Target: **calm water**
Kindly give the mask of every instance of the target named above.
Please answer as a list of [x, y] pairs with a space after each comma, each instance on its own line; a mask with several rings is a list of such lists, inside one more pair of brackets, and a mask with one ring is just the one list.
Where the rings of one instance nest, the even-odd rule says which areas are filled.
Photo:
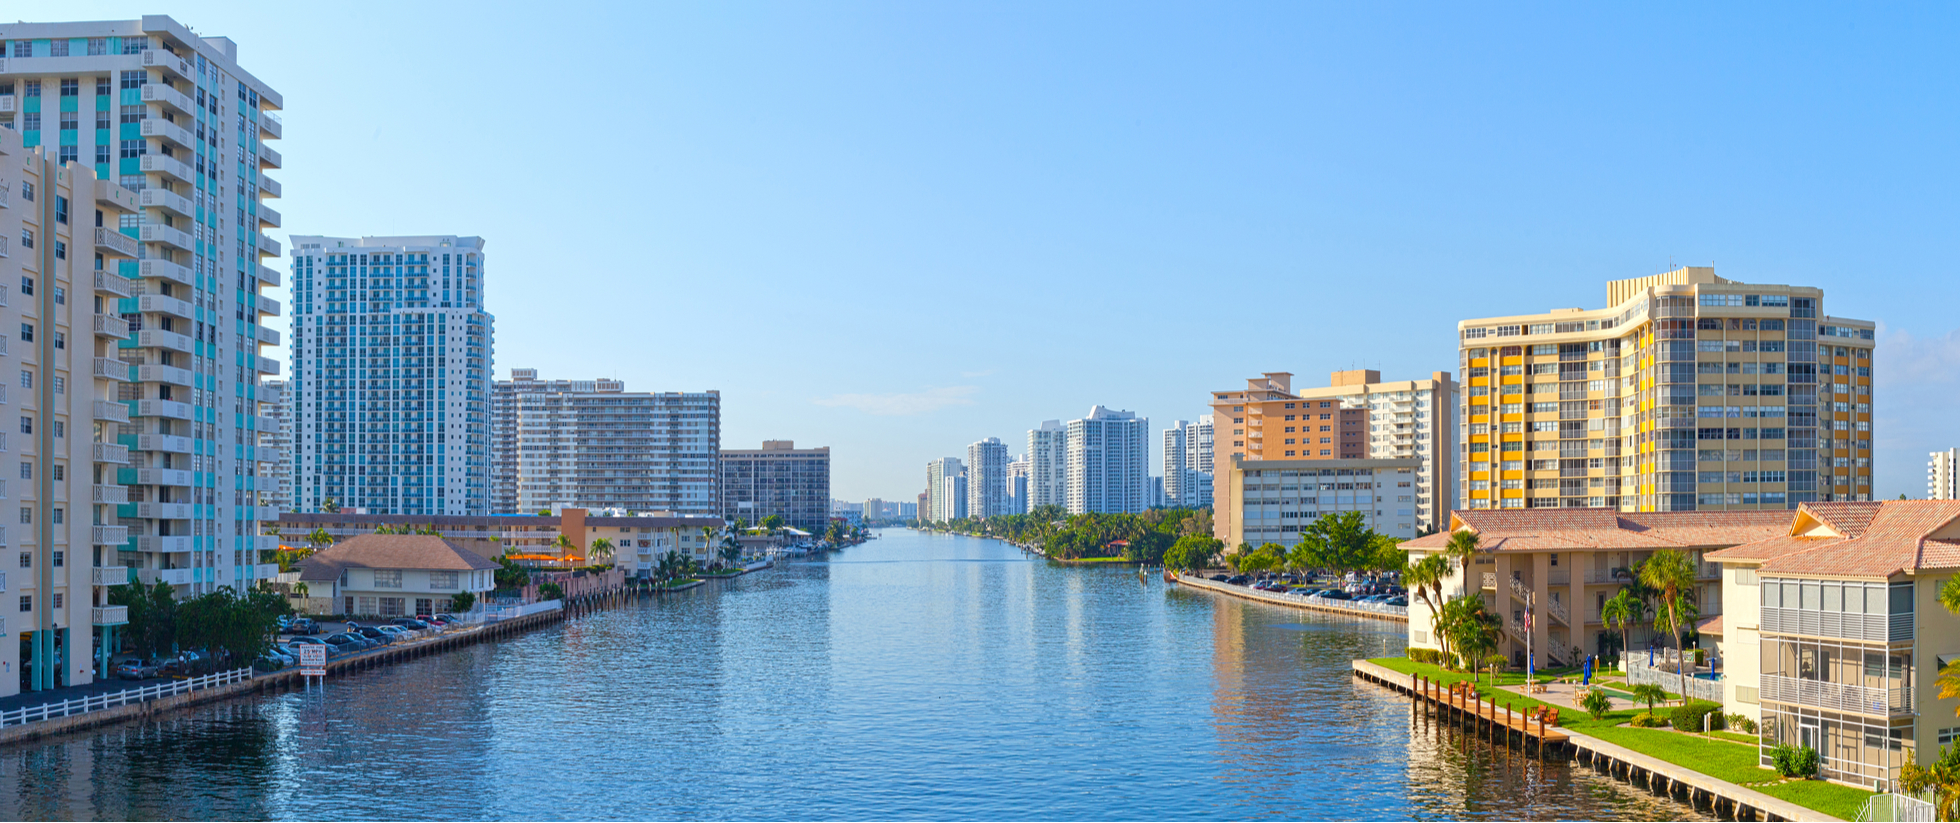
[[1694, 812], [1585, 771], [1538, 761], [1421, 723], [1404, 700], [1350, 678], [1347, 661], [1399, 651], [1402, 633], [1395, 624], [1326, 617], [1138, 582], [1132, 570], [1055, 567], [995, 542], [886, 529], [880, 539], [834, 556], [587, 617], [513, 640], [335, 680], [325, 690], [217, 703], [160, 720], [0, 750], [0, 819], [421, 819], [866, 819], [1682, 819]]

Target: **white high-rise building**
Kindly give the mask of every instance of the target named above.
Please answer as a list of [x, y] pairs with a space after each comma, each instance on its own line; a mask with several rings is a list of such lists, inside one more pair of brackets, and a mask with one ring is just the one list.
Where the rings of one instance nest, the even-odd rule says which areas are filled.
[[1068, 431], [1058, 419], [1042, 422], [1039, 428], [1028, 431], [1029, 488], [1027, 505], [1030, 511], [1045, 505], [1068, 506]]
[[1026, 514], [1029, 510], [1029, 494], [1032, 466], [1030, 457], [1025, 454], [1007, 464], [1007, 489], [1010, 500], [1009, 514]]
[[5, 536], [21, 562], [9, 564], [7, 630], [21, 640], [0, 645], [0, 695], [86, 683], [107, 675], [107, 652], [117, 647], [126, 609], [106, 602], [109, 584], [129, 579], [171, 584], [181, 598], [250, 584], [277, 572], [259, 556], [272, 545], [257, 536], [264, 473], [256, 445], [259, 376], [278, 373], [278, 363], [258, 354], [280, 336], [260, 323], [281, 309], [259, 289], [282, 279], [260, 259], [279, 256], [281, 245], [259, 233], [281, 219], [263, 200], [279, 195], [279, 184], [261, 174], [282, 164], [265, 140], [281, 137], [281, 96], [237, 65], [237, 45], [225, 37], [203, 37], [165, 16], [131, 20], [0, 24], [0, 126], [8, 130], [0, 179], [1, 268], [19, 288], [6, 309], [12, 351], [0, 354], [19, 374], [7, 381], [21, 419], [1, 448], [20, 462], [7, 493], [21, 510]]
[[1164, 505], [1178, 507], [1210, 507], [1212, 500], [1212, 477], [1213, 415], [1202, 415], [1197, 422], [1176, 421], [1163, 432], [1163, 467]]
[[491, 403], [494, 318], [484, 310], [484, 241], [478, 237], [436, 235], [346, 238], [318, 236], [293, 236], [293, 392], [295, 396], [296, 506], [301, 511], [321, 511], [331, 500], [344, 510], [381, 514], [484, 516], [490, 512]]
[[1960, 499], [1960, 449], [1950, 449], [1945, 451], [1931, 453], [1928, 470], [1928, 492], [1927, 499], [1937, 500], [1950, 499]]
[[1128, 411], [1116, 411], [1095, 405], [1087, 417], [1067, 422], [1067, 511], [1071, 514], [1092, 512], [1137, 513], [1148, 509], [1148, 420]]
[[927, 468], [927, 510], [919, 514], [922, 519], [932, 522], [950, 521], [966, 516], [965, 471], [959, 458], [950, 457], [929, 461]]
[[684, 392], [627, 392], [618, 380], [539, 379], [536, 369], [511, 369], [511, 379], [495, 382], [492, 392], [492, 513], [525, 513], [570, 507], [668, 513], [684, 517], [724, 515], [718, 492], [720, 461], [720, 400], [718, 391]]
[[1007, 482], [1008, 453], [1005, 444], [998, 438], [989, 437], [968, 446], [966, 464], [968, 473], [967, 492], [967, 516], [982, 518], [1011, 513]]
[[261, 419], [271, 421], [275, 426], [258, 432], [257, 445], [261, 462], [271, 467], [271, 477], [261, 477], [261, 502], [275, 513], [294, 511], [294, 498], [293, 415], [289, 384], [283, 380], [267, 380], [260, 385], [258, 412]]

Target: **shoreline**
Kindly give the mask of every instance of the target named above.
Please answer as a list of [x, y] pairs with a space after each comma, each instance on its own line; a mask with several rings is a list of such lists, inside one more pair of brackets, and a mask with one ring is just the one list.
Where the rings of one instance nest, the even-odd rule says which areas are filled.
[[1392, 622], [1408, 623], [1408, 615], [1376, 611], [1350, 606], [1337, 605], [1348, 601], [1327, 601], [1314, 598], [1289, 597], [1209, 580], [1181, 573], [1178, 577], [1179, 584], [1255, 601], [1306, 610], [1351, 616], [1375, 618]]

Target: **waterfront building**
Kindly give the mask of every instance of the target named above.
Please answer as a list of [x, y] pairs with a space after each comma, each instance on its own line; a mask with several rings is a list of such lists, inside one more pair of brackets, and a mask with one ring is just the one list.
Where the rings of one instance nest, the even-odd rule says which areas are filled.
[[1214, 509], [1214, 522], [1230, 524], [1216, 534], [1231, 552], [1246, 544], [1255, 547], [1271, 542], [1290, 548], [1299, 543], [1303, 529], [1325, 515], [1360, 512], [1369, 528], [1387, 536], [1406, 539], [1417, 536], [1409, 520], [1394, 513], [1397, 500], [1412, 495], [1420, 462], [1410, 459], [1314, 459], [1249, 460], [1233, 454], [1229, 468], [1220, 474], [1220, 500], [1231, 501], [1232, 509]]
[[929, 522], [946, 522], [966, 516], [965, 471], [959, 458], [950, 457], [930, 461], [927, 466], [927, 490], [922, 503], [921, 518]]
[[917, 495], [916, 503], [908, 505], [902, 504], [902, 508], [908, 508], [909, 512], [901, 512], [905, 519], [922, 519], [922, 513], [930, 513], [929, 500], [930, 496], [929, 492], [923, 492]]
[[1147, 507], [1154, 508], [1165, 506], [1165, 478], [1153, 475], [1149, 479], [1149, 487], [1147, 491]]
[[[1318, 459], [1347, 460], [1364, 459], [1415, 460], [1419, 463], [1410, 500], [1395, 500], [1393, 529], [1420, 533], [1436, 529], [1453, 497], [1454, 467], [1451, 447], [1457, 387], [1448, 372], [1434, 372], [1427, 380], [1383, 381], [1378, 370], [1334, 371], [1329, 386], [1294, 391], [1291, 373], [1270, 373], [1248, 380], [1246, 390], [1212, 393], [1213, 418], [1231, 433], [1218, 432], [1215, 446], [1221, 456], [1242, 455], [1249, 460]], [[1214, 525], [1220, 535], [1234, 526], [1215, 514], [1238, 509], [1239, 502], [1216, 497], [1230, 485], [1214, 477]]]
[[1685, 267], [1659, 275], [1608, 282], [1607, 308], [1464, 320], [1457, 326], [1466, 385], [1461, 405], [1461, 467], [1467, 481], [1457, 500], [1462, 508], [1606, 507], [1627, 511], [1784, 510], [1809, 502], [1871, 499], [1873, 322], [1826, 316], [1822, 291], [1811, 287], [1747, 284], [1718, 277], [1710, 267]]
[[293, 338], [297, 509], [315, 511], [334, 506], [377, 513], [478, 516], [490, 512], [491, 408], [494, 318], [485, 310], [484, 240], [478, 237], [431, 235], [359, 237], [293, 236]]
[[1042, 422], [1039, 427], [1028, 432], [1029, 487], [1028, 510], [1050, 505], [1065, 507], [1068, 502], [1068, 459], [1067, 430], [1058, 419]]
[[[505, 555], [558, 555], [557, 541], [561, 535], [568, 538], [579, 554], [586, 555], [594, 540], [605, 538], [615, 547], [611, 560], [630, 577], [649, 577], [661, 556], [673, 550], [705, 565], [716, 560], [716, 549], [727, 522], [718, 517], [679, 517], [658, 515], [594, 516], [582, 508], [567, 507], [552, 515], [486, 515], [482, 516], [373, 514], [346, 512], [284, 512], [267, 525], [276, 527], [286, 548], [311, 548], [307, 538], [316, 530], [324, 531], [332, 541], [343, 541], [387, 527], [392, 530], [434, 529], [442, 539], [488, 559]], [[712, 538], [702, 530], [714, 530]]]
[[982, 518], [1011, 513], [1007, 487], [1007, 467], [1009, 460], [1006, 446], [999, 438], [989, 437], [969, 445], [965, 464], [968, 473], [966, 507], [968, 516]]
[[1213, 415], [1202, 415], [1197, 422], [1175, 421], [1163, 433], [1163, 505], [1175, 507], [1210, 507], [1213, 502]]
[[567, 506], [698, 516], [719, 516], [720, 400], [718, 391], [686, 392], [628, 392], [618, 380], [541, 380], [535, 369], [512, 369], [510, 379], [494, 383], [492, 394], [492, 511], [502, 513], [533, 512]]
[[258, 403], [258, 418], [269, 422], [269, 428], [257, 431], [257, 445], [260, 463], [268, 468], [269, 476], [261, 476], [260, 504], [275, 513], [293, 510], [295, 481], [293, 448], [293, 410], [289, 383], [283, 380], [266, 380], [260, 385]]
[[830, 480], [830, 448], [824, 447], [798, 449], [791, 440], [766, 440], [760, 449], [729, 449], [721, 451], [721, 477], [724, 516], [729, 519], [741, 518], [754, 525], [772, 515], [781, 515], [785, 525], [818, 534], [825, 532], [829, 522]]
[[1067, 511], [1071, 514], [1094, 512], [1115, 513], [1138, 513], [1148, 509], [1148, 420], [1128, 411], [1117, 411], [1098, 405], [1084, 418], [1069, 421], [1066, 425], [1067, 463], [1066, 483]]
[[1943, 697], [1936, 681], [1960, 647], [1960, 619], [1940, 604], [1940, 590], [1960, 568], [1960, 500], [1807, 502], [1782, 515], [1784, 526], [1774, 535], [1708, 555], [1721, 564], [1723, 600], [1729, 607], [1720, 625], [1702, 633], [1715, 638], [1725, 709], [1759, 721], [1762, 763], [1768, 769], [1771, 748], [1780, 743], [1816, 749], [1823, 777], [1863, 787], [1894, 785], [1907, 760], [1930, 766], [1956, 738], [1955, 699]]
[[[238, 66], [236, 44], [227, 38], [199, 36], [167, 16], [147, 16], [137, 20], [0, 24], [0, 123], [8, 172], [0, 203], [2, 268], [18, 269], [20, 292], [4, 310], [19, 335], [0, 355], [18, 361], [14, 406], [24, 410], [11, 451], [23, 458], [11, 492], [22, 513], [9, 527], [21, 561], [8, 581], [21, 600], [7, 626], [23, 643], [0, 644], [0, 661], [25, 678], [0, 678], [0, 694], [83, 683], [104, 674], [125, 610], [107, 603], [107, 587], [128, 580], [170, 582], [183, 597], [269, 577], [256, 533], [262, 467], [255, 444], [258, 378], [279, 368], [258, 352], [280, 338], [259, 323], [280, 310], [259, 288], [281, 278], [259, 262], [281, 246], [258, 232], [281, 221], [263, 199], [279, 195], [279, 184], [261, 173], [282, 163], [264, 140], [280, 137], [280, 95]], [[72, 432], [86, 434], [88, 457], [68, 451]], [[86, 499], [87, 517], [68, 508]]]
[[434, 535], [368, 534], [355, 536], [320, 551], [302, 561], [299, 577], [308, 587], [310, 597], [326, 597], [339, 614], [352, 618], [387, 619], [452, 611], [454, 596], [464, 592], [480, 599], [495, 588], [494, 573], [500, 564]]
[[1031, 477], [1032, 463], [1027, 455], [1023, 455], [1007, 464], [1007, 476], [1008, 514], [1026, 514], [1029, 510], [1029, 489]]
[[1928, 486], [1927, 499], [1940, 500], [1949, 500], [1960, 499], [1960, 449], [1950, 449], [1942, 452], [1932, 452], [1928, 467]]
[[887, 519], [891, 516], [887, 511], [887, 504], [881, 500], [876, 498], [866, 499], [862, 505], [863, 517], [868, 520], [882, 520]]

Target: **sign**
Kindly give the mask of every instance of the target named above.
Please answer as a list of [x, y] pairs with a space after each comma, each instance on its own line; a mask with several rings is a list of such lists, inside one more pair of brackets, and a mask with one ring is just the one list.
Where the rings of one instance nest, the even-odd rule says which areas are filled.
[[328, 653], [327, 646], [319, 644], [298, 645], [299, 656], [302, 676], [314, 676], [325, 677]]

